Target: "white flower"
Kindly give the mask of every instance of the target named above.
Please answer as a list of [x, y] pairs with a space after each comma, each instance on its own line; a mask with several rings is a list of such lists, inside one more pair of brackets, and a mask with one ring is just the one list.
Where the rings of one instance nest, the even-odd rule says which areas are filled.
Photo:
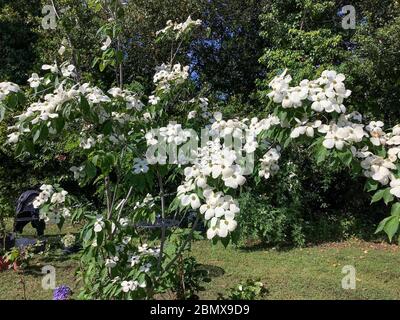
[[400, 154], [400, 147], [394, 147], [396, 148], [392, 148], [388, 150], [388, 157], [390, 161], [395, 162], [398, 158], [399, 160]]
[[400, 136], [396, 135], [394, 136], [393, 136], [385, 143], [388, 145], [400, 145]]
[[82, 139], [80, 143], [80, 147], [86, 150], [88, 150], [92, 148], [96, 145], [97, 141], [94, 138], [90, 137], [86, 139]]
[[214, 206], [209, 203], [205, 203], [207, 204], [203, 204], [200, 208], [200, 213], [203, 214], [204, 214], [205, 220], [209, 220], [215, 216], [215, 206]]
[[372, 155], [365, 158], [361, 163], [361, 167], [365, 170], [364, 175], [373, 179], [379, 182], [383, 185], [387, 184], [391, 175], [392, 174], [390, 170], [395, 170], [397, 167], [392, 162], [375, 155]]
[[123, 94], [123, 90], [118, 87], [114, 87], [110, 89], [107, 92], [113, 96], [114, 98], [120, 96], [124, 95]]
[[140, 256], [134, 255], [135, 256], [131, 256], [128, 260], [131, 266], [132, 267], [139, 263], [140, 261]]
[[400, 198], [400, 179], [393, 179], [390, 183], [390, 188], [391, 186], [390, 193], [392, 194], [398, 198]]
[[290, 136], [292, 138], [296, 138], [300, 136], [301, 135], [305, 134], [309, 137], [314, 137], [314, 129], [319, 128], [322, 124], [320, 120], [318, 120], [312, 123], [308, 123], [306, 119], [306, 121], [301, 121], [296, 118], [295, 119], [300, 125], [294, 128], [291, 133]]
[[55, 193], [53, 194], [51, 199], [51, 203], [56, 204], [61, 204], [65, 202], [65, 197], [68, 193], [68, 192], [64, 190], [58, 193]]
[[150, 263], [146, 263], [146, 264], [140, 267], [139, 271], [145, 273], [149, 272], [152, 266], [152, 264]]
[[235, 220], [231, 219], [221, 219], [219, 223], [218, 233], [217, 231], [217, 233], [219, 237], [223, 237], [222, 238], [227, 236], [229, 232], [233, 232], [236, 228], [237, 227], [237, 223]]
[[[0, 102], [8, 95], [12, 93], [16, 93], [20, 91], [20, 89], [18, 85], [11, 82], [0, 82]], [[0, 119], [1, 122], [1, 118]], [[0, 116], [1, 117], [1, 114]]]
[[70, 169], [71, 172], [73, 172], [74, 178], [76, 180], [77, 180], [85, 175], [83, 171], [84, 167], [82, 166], [79, 167], [73, 166]]
[[42, 65], [42, 70], [50, 70], [52, 74], [53, 73], [58, 73], [59, 69], [58, 71], [58, 68], [56, 61], [53, 65], [50, 65], [46, 64]]
[[152, 120], [152, 118], [151, 113], [147, 112], [146, 111], [143, 115], [143, 120], [144, 118], [145, 122], [150, 122], [148, 121]]
[[64, 53], [66, 49], [67, 48], [63, 45], [59, 48], [58, 52], [60, 56], [61, 54], [61, 57]]
[[248, 140], [250, 141], [247, 141], [243, 148], [243, 150], [247, 153], [251, 153], [256, 152], [254, 151], [258, 148], [258, 144], [257, 141], [253, 140]]
[[162, 99], [159, 97], [154, 95], [150, 95], [152, 96], [149, 96], [149, 102], [151, 105], [155, 105], [159, 103], [158, 102]]
[[187, 118], [190, 120], [191, 119], [195, 118], [197, 114], [197, 112], [195, 111], [190, 111], [188, 114]]
[[122, 290], [123, 292], [128, 293], [129, 291], [133, 291], [135, 289], [133, 281], [123, 281], [121, 284]]
[[146, 173], [150, 170], [149, 169], [148, 163], [146, 159], [135, 158], [134, 160], [135, 164], [133, 166], [133, 171], [135, 174]]
[[112, 257], [108, 259], [106, 259], [105, 264], [106, 267], [109, 268], [114, 268], [117, 264], [118, 260], [119, 262], [119, 257], [115, 256], [113, 257]]
[[68, 208], [63, 208], [62, 214], [64, 218], [67, 218], [71, 216], [71, 212], [70, 211]]
[[148, 245], [146, 244], [142, 244], [144, 245], [140, 245], [138, 248], [138, 251], [141, 253], [146, 253], [148, 249]]
[[97, 233], [102, 231], [105, 225], [104, 221], [103, 220], [103, 216], [101, 215], [97, 215], [96, 217], [96, 221], [94, 225], [94, 231]]
[[227, 219], [219, 219], [215, 217], [211, 219], [209, 228], [207, 231], [207, 237], [208, 239], [212, 239], [216, 236], [218, 236], [222, 238], [224, 238], [231, 232], [235, 230], [237, 226], [237, 222], [231, 218]]
[[102, 51], [108, 50], [107, 49], [111, 44], [112, 40], [108, 35], [107, 37], [103, 43], [103, 44], [101, 48]]
[[43, 78], [39, 77], [37, 73], [32, 73], [31, 77], [28, 80], [29, 83], [31, 88], [35, 88], [39, 87], [39, 86], [41, 82], [42, 79], [43, 81]]
[[381, 131], [383, 126], [384, 126], [384, 123], [381, 121], [372, 121], [366, 126], [366, 130], [371, 131]]
[[61, 69], [61, 72], [64, 77], [68, 77], [73, 76], [75, 75], [74, 70], [75, 70], [75, 66], [70, 64], [71, 65], [65, 66], [67, 65], [63, 65]]
[[196, 209], [200, 207], [201, 205], [199, 197], [194, 193], [191, 194], [182, 196], [181, 201], [182, 205], [184, 206], [188, 206], [190, 205], [192, 209]]
[[7, 142], [13, 144], [18, 143], [19, 139], [19, 138], [21, 134], [20, 132], [16, 132], [12, 133], [8, 135], [7, 134], [8, 139]]
[[226, 186], [235, 189], [237, 189], [239, 185], [240, 186], [243, 185], [246, 181], [245, 177], [243, 176], [241, 171], [240, 166], [235, 166], [235, 168], [233, 172], [227, 176], [223, 176], [223, 180]]

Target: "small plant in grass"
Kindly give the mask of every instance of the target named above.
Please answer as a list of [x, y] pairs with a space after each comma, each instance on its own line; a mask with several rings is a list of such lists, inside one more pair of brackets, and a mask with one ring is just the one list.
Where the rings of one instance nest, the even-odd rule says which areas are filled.
[[64, 248], [70, 248], [74, 247], [76, 243], [76, 239], [75, 235], [71, 234], [67, 234], [61, 239], [62, 245], [63, 243]]
[[226, 296], [219, 294], [219, 299], [224, 300], [256, 300], [264, 298], [268, 293], [268, 291], [264, 284], [258, 280], [248, 279], [245, 283], [241, 284], [229, 289]]
[[29, 246], [20, 249], [15, 247], [5, 254], [5, 260], [11, 267], [19, 276], [23, 291], [23, 296], [26, 301], [27, 298], [26, 293], [26, 289], [25, 272], [29, 265], [30, 261], [34, 255], [34, 246]]

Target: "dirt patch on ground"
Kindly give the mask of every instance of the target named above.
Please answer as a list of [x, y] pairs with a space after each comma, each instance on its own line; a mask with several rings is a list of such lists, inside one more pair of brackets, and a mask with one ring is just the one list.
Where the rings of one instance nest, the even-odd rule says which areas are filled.
[[339, 248], [337, 249], [353, 247], [351, 248], [357, 247], [364, 250], [382, 250], [395, 252], [399, 252], [400, 250], [400, 246], [396, 244], [391, 244], [383, 241], [381, 242], [369, 242], [357, 239], [351, 239], [351, 240], [344, 242], [330, 242], [321, 244], [316, 247], [323, 248]]

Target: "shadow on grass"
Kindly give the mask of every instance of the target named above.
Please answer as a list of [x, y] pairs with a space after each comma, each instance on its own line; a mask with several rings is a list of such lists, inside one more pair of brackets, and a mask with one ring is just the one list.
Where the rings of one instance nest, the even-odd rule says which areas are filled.
[[219, 277], [225, 274], [225, 270], [223, 268], [216, 266], [204, 264], [200, 264], [199, 269], [204, 270], [208, 272], [208, 276], [213, 278], [218, 277]]

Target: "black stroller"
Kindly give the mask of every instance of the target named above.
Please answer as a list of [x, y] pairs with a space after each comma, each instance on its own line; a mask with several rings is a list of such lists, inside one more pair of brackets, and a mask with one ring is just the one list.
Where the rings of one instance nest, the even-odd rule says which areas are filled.
[[17, 202], [16, 209], [16, 214], [14, 222], [14, 232], [22, 233], [25, 226], [30, 222], [31, 222], [33, 228], [35, 228], [38, 236], [43, 236], [45, 228], [45, 222], [39, 218], [39, 210], [33, 207], [33, 203], [34, 199], [38, 196], [40, 192], [36, 190], [28, 190], [21, 194]]

